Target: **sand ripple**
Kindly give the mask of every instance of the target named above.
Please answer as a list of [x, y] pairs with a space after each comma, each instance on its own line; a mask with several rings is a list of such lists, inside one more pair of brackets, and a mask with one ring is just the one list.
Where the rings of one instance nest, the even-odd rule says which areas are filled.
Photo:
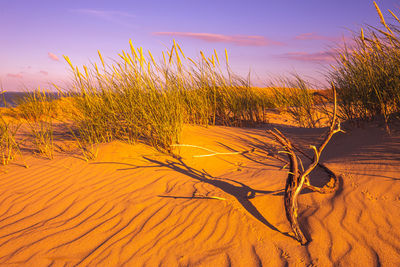
[[[118, 143], [105, 145], [96, 161], [90, 164], [73, 157], [61, 156], [52, 161], [33, 159], [29, 170], [14, 165], [0, 177], [0, 265], [64, 266], [289, 266], [400, 266], [400, 168], [390, 160], [398, 156], [383, 148], [386, 142], [393, 147], [394, 137], [383, 138], [376, 149], [370, 141], [365, 150], [340, 154], [341, 145], [357, 137], [350, 135], [337, 138], [338, 147], [329, 146], [326, 160], [331, 168], [342, 174], [343, 184], [341, 190], [332, 196], [306, 192], [300, 196], [300, 222], [312, 241], [309, 245], [302, 247], [288, 233], [290, 229], [283, 210], [283, 196], [278, 191], [284, 187], [286, 172], [276, 160], [266, 157], [265, 151], [271, 143], [262, 130], [216, 127], [212, 128], [188, 127], [185, 131], [184, 142], [224, 151], [231, 149], [239, 150], [257, 147], [260, 151], [252, 155], [196, 158], [190, 156], [201, 152], [182, 148], [183, 161], [175, 160], [140, 145], [134, 147]], [[298, 131], [299, 141], [318, 136], [319, 131]], [[384, 157], [367, 157], [371, 151], [377, 155], [384, 153]], [[257, 191], [255, 198], [247, 198], [252, 189]], [[316, 183], [323, 182], [321, 177], [312, 177]]]

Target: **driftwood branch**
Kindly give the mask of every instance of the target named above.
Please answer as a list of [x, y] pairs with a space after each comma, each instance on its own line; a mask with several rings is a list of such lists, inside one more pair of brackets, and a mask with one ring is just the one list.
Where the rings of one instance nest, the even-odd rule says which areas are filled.
[[[298, 222], [298, 203], [297, 198], [303, 188], [307, 188], [314, 191], [322, 193], [330, 193], [335, 191], [338, 189], [339, 183], [338, 176], [332, 172], [329, 168], [319, 162], [320, 157], [322, 152], [331, 139], [334, 134], [342, 131], [337, 116], [337, 106], [336, 91], [333, 85], [332, 87], [334, 96], [334, 109], [330, 127], [325, 137], [322, 142], [318, 147], [314, 146], [309, 146], [313, 149], [314, 155], [312, 158], [293, 145], [291, 141], [286, 136], [276, 129], [268, 131], [283, 148], [288, 156], [290, 168], [286, 182], [284, 200], [286, 216], [290, 223], [293, 232], [296, 239], [303, 245], [307, 244], [309, 242], [303, 233]], [[322, 167], [333, 179], [334, 184], [321, 188], [311, 185], [309, 179], [309, 174], [318, 166]], [[296, 154], [295, 150], [299, 151], [302, 155], [306, 155], [312, 161], [308, 166], [304, 168], [302, 163]], [[303, 169], [299, 170], [299, 163], [302, 168]]]

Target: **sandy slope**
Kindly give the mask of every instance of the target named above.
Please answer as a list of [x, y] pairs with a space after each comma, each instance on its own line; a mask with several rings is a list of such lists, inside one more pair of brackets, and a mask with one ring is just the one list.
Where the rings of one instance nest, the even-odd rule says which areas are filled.
[[[65, 265], [116, 266], [310, 266], [400, 266], [400, 133], [396, 131], [389, 137], [380, 128], [356, 129], [347, 134], [335, 136], [327, 148], [323, 160], [334, 170], [342, 174], [342, 187], [334, 196], [305, 192], [300, 196], [300, 222], [306, 233], [313, 241], [303, 248], [288, 233], [290, 229], [284, 215], [282, 190], [286, 177], [286, 170], [281, 170], [282, 163], [266, 156], [274, 143], [264, 134], [266, 129], [240, 129], [224, 127], [202, 127], [186, 126], [181, 143], [201, 146], [221, 152], [240, 151], [255, 147], [257, 152], [243, 155], [231, 155], [197, 158], [192, 156], [209, 153], [196, 148], [180, 147], [177, 151], [184, 157], [180, 161], [161, 154], [143, 145], [132, 146], [116, 142], [101, 147], [99, 157], [89, 164], [74, 156], [59, 156], [52, 161], [35, 158], [26, 159], [32, 166], [28, 169], [14, 165], [10, 166], [7, 173], [0, 176], [0, 265], [61, 266]], [[316, 140], [323, 131], [312, 129], [302, 129], [280, 126], [283, 131], [303, 145]], [[316, 175], [311, 178], [314, 184], [322, 185], [327, 177]], [[256, 190], [256, 198], [247, 198], [251, 190]]]

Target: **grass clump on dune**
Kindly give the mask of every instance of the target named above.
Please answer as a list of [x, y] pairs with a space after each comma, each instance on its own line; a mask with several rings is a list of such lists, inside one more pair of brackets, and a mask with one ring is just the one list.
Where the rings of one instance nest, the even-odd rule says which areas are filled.
[[16, 135], [20, 125], [12, 121], [7, 121], [1, 115], [0, 120], [0, 147], [1, 165], [7, 165], [13, 160], [14, 160], [17, 155], [21, 155], [19, 145], [16, 140]]
[[130, 41], [130, 52], [121, 51], [120, 58], [107, 65], [99, 51], [100, 65], [95, 63], [90, 67], [84, 66], [80, 68], [74, 66], [68, 57], [64, 56], [72, 70], [73, 78], [72, 86], [61, 97], [39, 90], [27, 93], [16, 109], [16, 115], [24, 119], [30, 131], [33, 147], [37, 153], [51, 159], [54, 151], [54, 124], [68, 130], [86, 160], [95, 159], [99, 144], [116, 140], [121, 140], [130, 143], [143, 142], [161, 151], [170, 153], [172, 144], [178, 143], [183, 124], [214, 125], [236, 126], [241, 127], [268, 122], [267, 111], [272, 108], [285, 107], [301, 126], [316, 127], [318, 120], [314, 113], [315, 105], [312, 92], [301, 78], [285, 83], [286, 88], [260, 88], [252, 87], [249, 78], [245, 79], [232, 73], [228, 64], [228, 55], [226, 51], [223, 63], [215, 51], [208, 57], [201, 51], [198, 60], [186, 57], [180, 47], [175, 42], [170, 50], [164, 53], [160, 62], [156, 62], [150, 51], [144, 52], [142, 48], [135, 48]]
[[163, 60], [157, 64], [149, 50], [146, 58], [142, 48], [134, 48], [131, 42], [130, 53], [123, 52], [119, 55], [121, 59], [110, 65], [105, 63], [100, 53], [101, 67], [94, 64], [92, 68], [83, 67], [82, 71], [73, 65], [67, 56], [65, 58], [72, 68], [74, 76], [74, 90], [71, 91], [77, 112], [74, 112], [73, 123], [74, 134], [81, 144], [83, 148], [91, 145], [114, 140], [122, 140], [132, 143], [142, 141], [160, 150], [169, 152], [171, 144], [178, 142], [183, 123], [189, 123], [205, 125], [229, 125], [240, 126], [246, 123], [258, 123], [267, 121], [263, 111], [268, 107], [272, 107], [271, 98], [259, 89], [251, 88], [249, 81], [243, 79], [231, 73], [228, 66], [228, 59], [226, 53], [226, 75], [222, 72], [220, 62], [216, 50], [209, 59], [201, 52], [201, 58], [197, 62], [190, 58], [186, 57], [175, 41], [170, 51], [163, 55]]
[[310, 84], [299, 76], [296, 73], [293, 77], [287, 78], [281, 78], [279, 81], [280, 86], [271, 86], [273, 103], [275, 104], [275, 108], [281, 111], [287, 112], [297, 124], [301, 127], [313, 128], [322, 126], [321, 119], [324, 117], [329, 119], [331, 111], [327, 107], [327, 103], [331, 101], [323, 94], [326, 94], [326, 90], [320, 90], [312, 89]]
[[394, 13], [389, 10], [396, 25], [388, 25], [385, 20], [378, 6], [374, 3], [380, 17], [382, 26], [381, 28], [367, 26], [365, 30], [361, 28], [361, 34], [353, 36], [354, 42], [350, 47], [346, 47], [340, 50], [336, 59], [337, 63], [334, 69], [330, 72], [329, 77], [337, 89], [339, 102], [340, 114], [344, 120], [370, 120], [381, 116], [387, 124], [394, 115], [400, 111], [400, 21]]
[[30, 132], [33, 148], [37, 154], [41, 155], [49, 159], [52, 159], [54, 155], [53, 128], [54, 117], [57, 113], [57, 106], [51, 93], [45, 91], [40, 89], [38, 90], [29, 92], [18, 102], [20, 102], [17, 108], [17, 114], [25, 120], [28, 126]]
[[101, 74], [96, 64], [92, 70], [84, 67], [85, 75], [81, 73], [78, 68], [73, 67], [75, 78], [75, 89], [73, 93], [77, 112], [73, 115], [73, 128], [77, 137], [85, 147], [89, 145], [116, 140], [123, 140], [134, 143], [140, 140], [161, 150], [168, 150], [171, 143], [176, 141], [182, 125], [182, 114], [177, 91], [159, 87], [160, 82], [154, 75], [152, 68], [147, 61], [145, 70], [145, 58], [141, 57], [140, 62], [127, 59], [127, 61], [106, 67], [102, 59], [103, 70]]

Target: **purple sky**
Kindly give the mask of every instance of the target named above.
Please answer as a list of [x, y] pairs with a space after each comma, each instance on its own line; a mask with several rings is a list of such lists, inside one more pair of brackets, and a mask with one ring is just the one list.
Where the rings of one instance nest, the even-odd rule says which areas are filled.
[[[97, 61], [97, 50], [100, 50], [105, 58], [117, 59], [117, 54], [124, 50], [129, 50], [129, 39], [132, 39], [134, 46], [149, 50], [159, 59], [162, 51], [171, 46], [173, 38], [179, 43], [186, 55], [198, 59], [200, 49], [207, 55], [212, 54], [214, 47], [222, 56], [225, 48], [229, 51], [231, 69], [244, 76], [251, 70], [253, 84], [265, 85], [267, 81], [275, 77], [296, 72], [308, 79], [324, 80], [322, 75], [332, 62], [329, 56], [330, 49], [352, 30], [358, 30], [364, 24], [379, 25], [379, 20], [372, 1], [366, 0], [260, 0], [256, 1], [188, 0], [184, 1], [86, 0], [0, 0], [0, 73], [0, 80], [4, 89], [10, 91], [20, 90], [24, 88], [33, 89], [39, 85], [45, 88], [50, 81], [61, 85], [69, 78], [69, 67], [61, 55], [68, 55], [73, 64], [79, 66]], [[384, 13], [388, 15], [387, 9], [400, 13], [400, 3], [396, 0], [376, 0]]]

